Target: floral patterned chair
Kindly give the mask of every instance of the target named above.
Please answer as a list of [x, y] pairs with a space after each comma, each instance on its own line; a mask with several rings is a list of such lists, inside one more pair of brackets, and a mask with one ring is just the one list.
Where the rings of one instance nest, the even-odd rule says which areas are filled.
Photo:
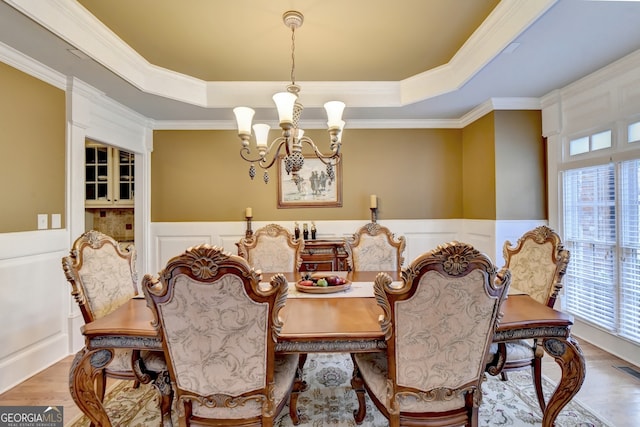
[[[79, 306], [85, 323], [89, 323], [112, 312], [138, 294], [135, 265], [136, 257], [135, 247], [131, 245], [125, 250], [121, 249], [117, 241], [109, 236], [94, 230], [82, 234], [75, 241], [69, 255], [62, 258], [62, 266], [67, 280], [72, 288], [71, 294]], [[134, 380], [136, 387], [141, 380], [145, 383], [156, 379], [159, 373], [167, 369], [161, 352], [142, 352], [115, 348], [113, 359], [96, 379], [96, 389], [100, 400], [104, 398], [106, 386], [106, 377], [129, 380]], [[163, 410], [165, 414], [170, 411], [165, 400]]]
[[353, 271], [400, 271], [404, 260], [403, 253], [405, 249], [406, 243], [404, 236], [396, 237], [389, 229], [376, 223], [368, 223], [362, 227], [350, 237], [346, 239], [345, 249], [348, 255], [347, 261], [350, 269]]
[[402, 273], [402, 286], [392, 286], [392, 278], [387, 273], [379, 273], [374, 284], [375, 296], [383, 312], [379, 322], [387, 343], [386, 352], [353, 354], [354, 370], [352, 385], [358, 397], [359, 407], [354, 413], [356, 423], [361, 424], [366, 414], [365, 390], [380, 411], [389, 419], [390, 427], [427, 425], [432, 426], [461, 425], [478, 426], [478, 408], [482, 398], [481, 385], [484, 379], [486, 359], [498, 321], [500, 305], [509, 287], [510, 275], [507, 269], [498, 273], [490, 259], [467, 244], [453, 242], [441, 246], [416, 258]]
[[155, 317], [155, 324], [162, 337], [165, 356], [174, 388], [181, 425], [189, 424], [253, 426], [257, 425], [272, 426], [274, 420], [290, 398], [290, 415], [295, 425], [299, 423], [296, 405], [298, 386], [302, 384], [298, 376], [298, 354], [275, 354], [275, 346], [282, 324], [278, 314], [286, 303], [288, 284], [283, 274], [274, 275], [267, 290], [259, 286], [260, 276], [243, 258], [225, 252], [220, 248], [200, 244], [169, 260], [157, 279], [147, 274], [143, 280], [143, 290]]
[[278, 273], [299, 271], [302, 261], [301, 254], [304, 247], [304, 240], [295, 238], [288, 230], [281, 226], [276, 224], [269, 224], [255, 231], [252, 236], [243, 238], [236, 244], [238, 248], [238, 255], [246, 259], [251, 267], [264, 273]]
[[[553, 308], [562, 285], [562, 280], [565, 274], [570, 258], [570, 252], [564, 248], [560, 238], [552, 229], [546, 226], [540, 226], [523, 234], [518, 240], [517, 244], [513, 246], [510, 241], [506, 241], [503, 247], [503, 254], [505, 261], [505, 267], [511, 271], [511, 278], [512, 287], [528, 295], [539, 302]], [[502, 379], [506, 381], [508, 371], [520, 370], [530, 367], [539, 404], [543, 412], [546, 406], [542, 389], [542, 366], [541, 359], [545, 353], [538, 340], [520, 340], [511, 342], [496, 344], [492, 346], [491, 352], [496, 353], [500, 361], [496, 363], [503, 366], [498, 371], [501, 375]]]

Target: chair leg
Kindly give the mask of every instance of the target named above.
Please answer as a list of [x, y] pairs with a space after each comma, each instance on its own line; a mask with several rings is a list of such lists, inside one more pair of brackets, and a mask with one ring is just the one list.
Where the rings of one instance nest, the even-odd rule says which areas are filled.
[[470, 419], [468, 423], [469, 427], [479, 427], [479, 416], [477, 408], [474, 408], [473, 412]]
[[504, 381], [508, 381], [508, 377], [506, 372], [504, 371], [503, 370], [500, 374], [501, 380]]
[[163, 371], [156, 374], [152, 384], [156, 388], [160, 395], [160, 411], [161, 415], [160, 426], [168, 427], [172, 426], [172, 405], [174, 393], [170, 378], [168, 371]]
[[358, 409], [354, 410], [353, 413], [356, 424], [361, 425], [366, 415], [366, 411], [365, 394], [364, 382], [361, 376], [357, 365], [354, 360], [354, 370], [352, 375], [351, 384], [352, 388], [356, 393], [358, 401]]
[[297, 407], [297, 402], [299, 393], [306, 391], [308, 389], [308, 385], [302, 378], [302, 367], [306, 358], [306, 353], [304, 359], [299, 364], [290, 397], [289, 408], [289, 414], [293, 424], [298, 426], [300, 423], [299, 413]]
[[542, 381], [541, 376], [542, 366], [541, 357], [535, 356], [532, 365], [532, 375], [535, 389], [539, 405], [543, 414], [545, 413], [546, 405], [542, 387]]

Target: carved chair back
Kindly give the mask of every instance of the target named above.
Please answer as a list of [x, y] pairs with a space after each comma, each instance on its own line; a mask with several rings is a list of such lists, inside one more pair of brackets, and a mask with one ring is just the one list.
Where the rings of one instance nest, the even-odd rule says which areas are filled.
[[179, 414], [188, 422], [193, 419], [235, 420], [252, 420], [259, 424], [259, 420], [272, 419], [285, 404], [280, 404], [291, 389], [298, 359], [295, 354], [276, 360], [275, 346], [282, 324], [277, 314], [286, 302], [288, 285], [283, 275], [279, 274], [272, 278], [270, 287], [262, 289], [259, 284], [260, 276], [242, 257], [223, 252], [222, 248], [202, 245], [191, 248], [170, 260], [159, 274], [159, 280], [147, 274], [143, 280], [143, 290], [155, 317], [155, 324], [162, 336], [165, 356], [179, 404]]
[[237, 243], [238, 251], [238, 255], [246, 259], [251, 267], [262, 272], [290, 272], [299, 270], [302, 262], [301, 254], [304, 247], [304, 240], [295, 238], [288, 230], [281, 226], [276, 224], [269, 224], [255, 231], [252, 236], [243, 238]]
[[505, 266], [511, 271], [513, 287], [527, 294], [539, 302], [548, 306], [553, 307], [558, 296], [570, 257], [569, 251], [565, 249], [558, 234], [546, 226], [540, 226], [523, 234], [518, 240], [516, 246], [512, 245], [510, 241], [506, 241], [503, 247], [503, 254], [505, 261]]
[[375, 223], [368, 223], [359, 229], [345, 241], [345, 248], [348, 255], [347, 261], [352, 271], [400, 271], [404, 260], [403, 254], [406, 246], [406, 241], [404, 236], [396, 237], [388, 228]]
[[72, 293], [82, 313], [85, 324], [112, 312], [138, 293], [137, 284], [137, 274], [135, 268], [136, 253], [133, 244], [125, 250], [121, 250], [119, 244], [112, 237], [97, 231], [93, 230], [84, 233], [75, 241], [69, 255], [62, 258], [62, 264], [65, 275], [72, 288]]
[[[110, 313], [118, 308], [138, 293], [137, 284], [137, 274], [135, 268], [136, 253], [133, 245], [128, 246], [126, 250], [122, 250], [117, 242], [111, 237], [98, 231], [92, 230], [84, 233], [75, 240], [69, 255], [62, 258], [62, 266], [67, 280], [72, 288], [71, 293], [79, 307], [85, 323], [89, 323]], [[140, 352], [122, 349], [115, 349], [112, 361], [97, 379], [97, 388], [102, 398], [106, 385], [104, 375], [122, 379], [138, 379], [133, 370], [133, 364], [140, 356]]]
[[499, 308], [509, 286], [509, 271], [504, 269], [500, 275], [490, 259], [465, 243], [451, 242], [418, 257], [402, 272], [402, 283], [400, 287], [392, 286], [392, 278], [385, 273], [379, 273], [374, 284], [375, 296], [384, 313], [379, 322], [387, 340], [386, 356], [355, 355], [356, 364], [373, 399], [380, 403], [392, 426], [399, 426], [399, 417], [416, 418], [415, 425], [432, 425], [427, 420], [432, 417], [452, 417], [462, 424], [461, 420], [476, 420], [488, 351], [499, 319]]

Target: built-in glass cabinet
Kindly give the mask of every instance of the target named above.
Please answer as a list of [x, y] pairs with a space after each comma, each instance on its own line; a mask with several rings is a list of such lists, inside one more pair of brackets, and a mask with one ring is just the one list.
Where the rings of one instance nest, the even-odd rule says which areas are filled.
[[133, 207], [134, 203], [135, 177], [135, 157], [133, 153], [88, 141], [85, 148], [85, 198], [87, 207]]

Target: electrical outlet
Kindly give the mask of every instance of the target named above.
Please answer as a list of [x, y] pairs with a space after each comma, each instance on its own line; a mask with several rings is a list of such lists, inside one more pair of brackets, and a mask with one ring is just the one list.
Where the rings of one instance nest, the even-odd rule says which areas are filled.
[[61, 228], [61, 214], [51, 214], [51, 228], [53, 229], [57, 229]]
[[38, 214], [37, 217], [37, 227], [39, 230], [48, 228], [48, 215], [46, 214]]

